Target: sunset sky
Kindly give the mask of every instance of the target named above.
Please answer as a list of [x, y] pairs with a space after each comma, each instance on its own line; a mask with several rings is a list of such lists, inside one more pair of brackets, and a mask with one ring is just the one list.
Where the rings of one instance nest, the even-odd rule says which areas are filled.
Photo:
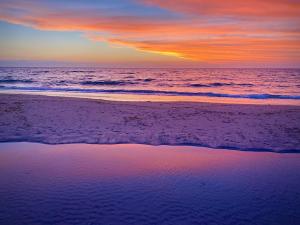
[[157, 67], [165, 66], [218, 67], [300, 67], [300, 0], [195, 0], [88, 0], [84, 1], [60, 0], [19, 1], [15, 0], [0, 0], [0, 65], [17, 65], [24, 66], [55, 65], [59, 66], [74, 65]]

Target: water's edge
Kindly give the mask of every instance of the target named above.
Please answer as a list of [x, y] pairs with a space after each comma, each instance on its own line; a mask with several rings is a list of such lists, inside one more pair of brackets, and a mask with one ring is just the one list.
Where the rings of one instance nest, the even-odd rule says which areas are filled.
[[266, 148], [239, 148], [231, 146], [213, 146], [202, 144], [188, 143], [166, 144], [153, 144], [145, 142], [78, 142], [74, 141], [66, 142], [58, 142], [56, 143], [44, 141], [36, 141], [24, 139], [10, 139], [6, 140], [0, 140], [0, 144], [3, 143], [34, 143], [50, 145], [58, 145], [79, 144], [85, 144], [106, 145], [136, 144], [138, 145], [159, 146], [173, 146], [194, 147], [199, 147], [208, 148], [212, 150], [224, 150], [237, 151], [258, 152], [266, 152], [283, 154], [296, 153], [300, 153], [300, 149], [293, 149], [277, 150]]

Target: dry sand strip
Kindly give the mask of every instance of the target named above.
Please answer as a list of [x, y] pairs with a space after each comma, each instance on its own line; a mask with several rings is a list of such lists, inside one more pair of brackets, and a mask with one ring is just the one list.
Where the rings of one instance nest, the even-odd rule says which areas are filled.
[[220, 148], [259, 151], [290, 152], [300, 152], [300, 106], [250, 105], [219, 104], [184, 102], [122, 102], [75, 98], [55, 97], [32, 95], [0, 94], [0, 142], [14, 142], [21, 141], [53, 144], [74, 143], [97, 143], [101, 144], [134, 143], [157, 145], [187, 145], [204, 146], [214, 148]]

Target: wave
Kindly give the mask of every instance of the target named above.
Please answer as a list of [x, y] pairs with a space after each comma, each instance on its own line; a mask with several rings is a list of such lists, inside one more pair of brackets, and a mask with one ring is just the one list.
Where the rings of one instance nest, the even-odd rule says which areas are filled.
[[135, 84], [137, 83], [125, 81], [115, 81], [107, 80], [103, 80], [101, 81], [86, 81], [79, 83], [82, 85], [106, 85], [110, 86], [115, 85], [122, 85]]
[[186, 86], [191, 87], [215, 87], [230, 86], [237, 86], [250, 87], [254, 86], [253, 84], [241, 83], [224, 83], [214, 82], [216, 83], [202, 84], [190, 84]]
[[36, 71], [34, 72], [38, 74], [41, 73], [48, 73], [52, 71], [46, 70], [41, 70], [40, 71]]
[[211, 97], [234, 98], [257, 99], [289, 99], [300, 100], [300, 95], [281, 95], [262, 93], [264, 94], [228, 94], [224, 93], [206, 92], [189, 92], [167, 91], [143, 90], [137, 90], [115, 89], [91, 89], [69, 88], [63, 88], [29, 87], [10, 87], [0, 86], [0, 90], [15, 90], [34, 91], [38, 91], [61, 92], [70, 92], [93, 93], [108, 93], [115, 94], [113, 93], [124, 94], [130, 94], [153, 95], [158, 95], [181, 96], [196, 96]]
[[2, 79], [4, 80], [0, 80], [0, 83], [32, 83], [35, 81], [27, 79], [22, 80], [16, 79]]
[[134, 72], [121, 72], [118, 74], [130, 74], [128, 75], [133, 74], [137, 74]]
[[91, 70], [72, 70], [70, 71], [66, 71], [64, 72], [77, 73], [93, 73], [97, 71]]
[[145, 83], [150, 82], [156, 80], [153, 78], [146, 78], [144, 79], [137, 79], [134, 81], [145, 82], [147, 82]]

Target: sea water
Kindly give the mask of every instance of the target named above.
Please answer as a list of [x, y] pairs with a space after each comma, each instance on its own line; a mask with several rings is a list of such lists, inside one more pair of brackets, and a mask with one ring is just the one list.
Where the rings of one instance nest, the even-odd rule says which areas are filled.
[[300, 104], [300, 69], [135, 69], [131, 69], [78, 68], [40, 68], [36, 67], [26, 68], [12, 68], [2, 67], [0, 70], [0, 92], [14, 92], [48, 94], [67, 96], [91, 97], [118, 100], [154, 101], [165, 100], [185, 101], [238, 102], [244, 102], [249, 103], [253, 102], [272, 103], [285, 103]]

